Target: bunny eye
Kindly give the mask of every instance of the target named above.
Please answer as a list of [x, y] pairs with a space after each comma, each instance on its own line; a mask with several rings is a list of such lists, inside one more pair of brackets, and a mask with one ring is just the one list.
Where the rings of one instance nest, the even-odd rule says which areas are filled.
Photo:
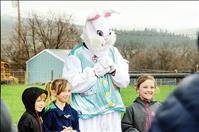
[[101, 30], [97, 30], [97, 34], [100, 36], [103, 36], [103, 32]]
[[110, 28], [109, 33], [110, 36], [112, 31], [112, 30]]

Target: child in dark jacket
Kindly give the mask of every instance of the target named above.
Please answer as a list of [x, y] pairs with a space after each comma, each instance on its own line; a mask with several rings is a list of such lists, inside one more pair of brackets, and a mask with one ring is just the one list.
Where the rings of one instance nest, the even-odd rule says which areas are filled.
[[127, 107], [126, 113], [124, 115], [122, 121], [122, 131], [125, 132], [147, 132], [148, 130], [151, 126], [152, 119], [154, 116], [157, 109], [160, 105], [161, 104], [153, 100], [153, 98], [152, 98], [154, 94], [156, 89], [157, 89], [157, 85], [155, 80], [153, 76], [147, 75], [141, 75], [138, 79], [136, 86], [136, 91], [138, 92], [139, 96], [140, 97], [137, 97], [131, 106]]
[[43, 132], [42, 122], [41, 118], [41, 114], [44, 109], [46, 103], [47, 91], [44, 90], [40, 88], [35, 87], [32, 87], [25, 89], [22, 95], [22, 101], [26, 109], [26, 110], [21, 117], [18, 123], [18, 131], [21, 132]]
[[46, 88], [50, 96], [49, 95], [48, 99], [51, 99], [51, 96], [55, 96], [56, 100], [51, 102], [47, 108], [45, 113], [44, 114], [43, 118], [44, 122], [44, 131], [47, 132], [73, 132], [75, 131], [80, 132], [79, 127], [78, 115], [77, 111], [70, 106], [69, 102], [71, 94], [71, 90], [68, 81], [63, 79], [57, 79], [53, 81], [48, 83]]

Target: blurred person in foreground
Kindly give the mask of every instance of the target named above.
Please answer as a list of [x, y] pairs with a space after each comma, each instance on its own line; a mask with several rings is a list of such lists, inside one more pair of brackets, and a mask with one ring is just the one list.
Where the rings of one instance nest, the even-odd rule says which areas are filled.
[[0, 124], [1, 128], [0, 131], [3, 132], [17, 132], [17, 127], [13, 124], [9, 109], [8, 108], [6, 104], [4, 102], [2, 98], [1, 98], [0, 102], [1, 106], [0, 109], [1, 107], [0, 115], [1, 113], [1, 123], [0, 121], [1, 126]]
[[[199, 94], [199, 73], [197, 72], [194, 74], [190, 75], [182, 80], [175, 91], [170, 95], [158, 110], [152, 124], [152, 128], [148, 131], [151, 132], [199, 132], [199, 100], [198, 102]], [[198, 47], [198, 51], [199, 49], [199, 32], [198, 35], [198, 43], [197, 41]]]

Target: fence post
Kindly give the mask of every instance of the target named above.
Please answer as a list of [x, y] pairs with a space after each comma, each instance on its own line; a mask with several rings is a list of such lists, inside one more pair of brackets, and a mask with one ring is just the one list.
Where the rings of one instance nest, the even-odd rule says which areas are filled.
[[27, 71], [23, 71], [25, 72], [25, 85], [29, 84], [28, 83], [28, 72]]

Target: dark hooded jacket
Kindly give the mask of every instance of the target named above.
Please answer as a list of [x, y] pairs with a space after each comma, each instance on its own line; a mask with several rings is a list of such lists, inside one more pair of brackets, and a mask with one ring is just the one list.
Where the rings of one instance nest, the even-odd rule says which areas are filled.
[[23, 114], [18, 123], [18, 128], [19, 132], [43, 132], [42, 123], [41, 118], [40, 120], [41, 113], [35, 111], [35, 104], [36, 100], [41, 94], [46, 93], [46, 94], [48, 93], [44, 90], [40, 88], [35, 87], [32, 87], [25, 89], [22, 95], [22, 100], [24, 105], [26, 109], [26, 110]]
[[166, 100], [158, 110], [152, 124], [152, 128], [148, 131], [153, 132], [199, 132], [199, 100], [198, 102], [199, 96], [199, 73], [197, 73], [187, 77], [178, 85], [176, 89]]
[[141, 100], [140, 96], [139, 98], [138, 96], [131, 106], [127, 107], [126, 112], [123, 117], [122, 120], [121, 124], [122, 126], [122, 131], [125, 132], [146, 132], [151, 125], [151, 122], [154, 116], [157, 109], [160, 105], [160, 103], [156, 101], [151, 100], [149, 101]]

